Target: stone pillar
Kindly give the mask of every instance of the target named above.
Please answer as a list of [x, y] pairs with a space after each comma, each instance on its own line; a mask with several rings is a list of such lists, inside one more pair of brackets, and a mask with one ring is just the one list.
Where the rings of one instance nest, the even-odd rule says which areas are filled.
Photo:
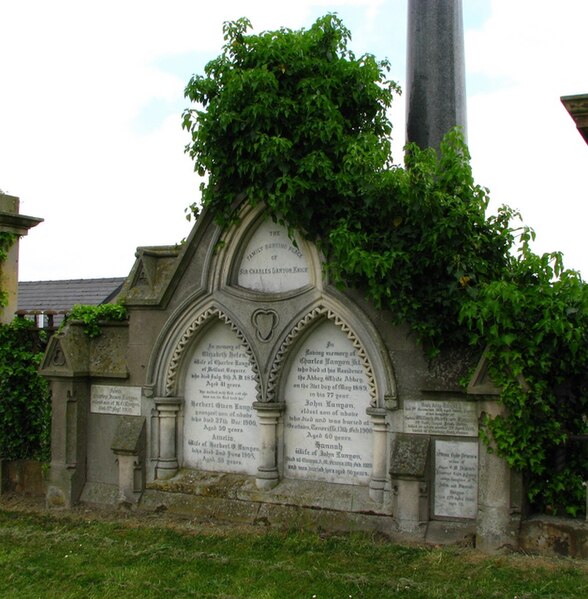
[[408, 7], [406, 104], [407, 108], [407, 141], [414, 142], [422, 148], [431, 147], [439, 150], [441, 139], [453, 126], [461, 126], [466, 134], [466, 101], [464, 43], [462, 9], [462, 0], [409, 0]]
[[430, 437], [423, 435], [397, 433], [393, 442], [390, 470], [392, 486], [392, 493], [393, 515], [396, 521], [399, 531], [415, 535], [419, 534], [424, 537], [428, 518], [429, 496], [429, 487], [427, 479], [430, 448]]
[[176, 475], [179, 468], [177, 457], [177, 415], [179, 411], [181, 403], [180, 398], [155, 398], [155, 404], [158, 412], [159, 424], [159, 448], [156, 469], [156, 478], [164, 480], [169, 479]]
[[[517, 488], [513, 489], [513, 477], [512, 472], [505, 460], [489, 450], [486, 444], [480, 439], [479, 446], [479, 472], [478, 495], [478, 510], [476, 536], [476, 547], [484, 551], [496, 551], [504, 547], [516, 548], [518, 544], [518, 532], [520, 525], [520, 498], [516, 498]], [[493, 417], [504, 411], [504, 407], [495, 400], [488, 400], [480, 404], [481, 409]]]
[[118, 499], [119, 505], [130, 506], [137, 504], [144, 488], [145, 480], [144, 473], [145, 467], [144, 463], [145, 447], [145, 416], [121, 416], [119, 421], [111, 448], [117, 459], [119, 470], [119, 495]]
[[388, 426], [386, 419], [386, 408], [374, 408], [370, 407], [365, 412], [371, 417], [373, 429], [373, 434], [372, 476], [369, 485], [369, 491], [371, 499], [382, 504], [384, 497], [384, 490], [387, 479], [386, 464], [387, 466]]
[[40, 223], [43, 219], [36, 218], [19, 214], [19, 198], [0, 192], [0, 234], [6, 234], [15, 236], [15, 240], [8, 249], [6, 258], [0, 261], [0, 291], [3, 295], [0, 295], [0, 299], [4, 296], [5, 306], [0, 301], [0, 323], [7, 323], [11, 322], [18, 307], [18, 259], [19, 237], [26, 235], [29, 229]]
[[256, 487], [262, 490], [268, 490], [276, 486], [279, 481], [279, 474], [277, 466], [277, 440], [276, 436], [277, 426], [281, 413], [285, 407], [285, 403], [275, 402], [254, 402], [252, 407], [256, 410], [260, 425], [260, 451], [259, 464], [256, 479]]
[[90, 385], [85, 377], [75, 378], [50, 378], [52, 397], [52, 413], [51, 464], [46, 500], [48, 508], [70, 508], [78, 502], [86, 482], [87, 442], [87, 418], [90, 400]]

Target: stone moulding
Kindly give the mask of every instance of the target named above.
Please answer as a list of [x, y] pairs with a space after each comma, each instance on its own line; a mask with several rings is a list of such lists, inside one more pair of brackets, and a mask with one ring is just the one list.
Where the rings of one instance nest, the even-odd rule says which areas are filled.
[[170, 397], [175, 396], [178, 382], [178, 373], [183, 360], [185, 351], [199, 330], [213, 318], [217, 318], [224, 323], [227, 324], [236, 335], [243, 346], [249, 358], [254, 376], [256, 387], [257, 397], [261, 398], [261, 385], [259, 369], [252, 349], [247, 339], [240, 329], [226, 313], [216, 306], [207, 309], [201, 313], [190, 323], [181, 336], [173, 352], [166, 371], [165, 384], [165, 396]]
[[295, 324], [286, 336], [279, 349], [273, 362], [268, 379], [265, 401], [270, 402], [276, 401], [277, 388], [283, 366], [292, 346], [309, 325], [319, 319], [325, 318], [331, 321], [347, 335], [357, 353], [367, 377], [370, 396], [370, 403], [373, 408], [377, 405], [377, 389], [375, 375], [366, 351], [359, 338], [350, 326], [337, 314], [331, 309], [321, 304], [314, 308]]

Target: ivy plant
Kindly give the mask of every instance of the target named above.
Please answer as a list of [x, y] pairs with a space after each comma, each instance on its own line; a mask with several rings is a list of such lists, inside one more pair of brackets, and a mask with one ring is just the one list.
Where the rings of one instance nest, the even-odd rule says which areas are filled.
[[50, 394], [46, 380], [37, 373], [43, 353], [39, 351], [35, 338], [38, 333], [35, 329], [34, 323], [24, 319], [15, 319], [11, 324], [0, 324], [0, 456], [7, 459], [38, 459], [47, 462], [50, 456], [50, 429], [51, 411]]
[[[202, 185], [202, 203], [214, 211], [221, 227], [236, 222], [236, 209], [241, 202], [262, 203], [271, 217], [317, 242], [326, 257], [326, 269], [334, 283], [359, 289], [396, 322], [406, 322], [431, 355], [451, 346], [470, 344], [475, 352], [486, 351], [494, 381], [500, 386], [505, 415], [484, 421], [483, 439], [515, 468], [525, 472], [530, 500], [539, 511], [577, 513], [584, 507], [583, 481], [588, 479], [587, 461], [577, 439], [587, 432], [588, 391], [584, 380], [588, 358], [588, 288], [578, 273], [565, 268], [559, 253], [536, 256], [529, 247], [535, 233], [520, 223], [520, 215], [506, 206], [487, 218], [488, 191], [473, 181], [468, 150], [459, 129], [449, 132], [438, 151], [407, 145], [404, 166], [395, 165], [390, 154], [391, 124], [386, 116], [399, 86], [388, 79], [388, 63], [369, 55], [357, 57], [348, 48], [350, 33], [334, 14], [319, 18], [309, 29], [248, 33], [251, 26], [247, 18], [225, 24], [223, 52], [187, 83], [186, 96], [193, 104], [183, 114], [183, 125], [192, 135], [186, 150], [194, 160], [196, 172], [208, 178]], [[569, 458], [563, 462], [559, 458], [566, 450]]]
[[324, 219], [336, 219], [341, 211], [349, 211], [345, 200], [356, 198], [372, 179], [375, 172], [381, 172], [390, 162], [390, 123], [386, 115], [398, 86], [387, 79], [388, 63], [367, 55], [356, 57], [347, 47], [351, 34], [335, 15], [327, 15], [316, 22], [309, 30], [295, 31], [286, 29], [254, 35], [246, 35], [251, 23], [246, 19], [224, 24], [225, 45], [222, 55], [205, 66], [205, 76], [195, 75], [186, 87], [186, 96], [200, 106], [184, 111], [183, 124], [193, 137], [186, 149], [195, 162], [195, 171], [209, 178], [202, 186], [202, 204], [212, 206], [223, 224], [231, 221], [235, 198], [245, 195], [252, 204], [264, 202], [272, 217], [315, 237], [322, 231]]
[[110, 303], [95, 305], [74, 305], [68, 314], [65, 322], [74, 321], [81, 321], [83, 324], [83, 330], [91, 339], [100, 336], [102, 332], [101, 324], [106, 321], [123, 321], [127, 319], [127, 311], [125, 306], [121, 304], [111, 304]]

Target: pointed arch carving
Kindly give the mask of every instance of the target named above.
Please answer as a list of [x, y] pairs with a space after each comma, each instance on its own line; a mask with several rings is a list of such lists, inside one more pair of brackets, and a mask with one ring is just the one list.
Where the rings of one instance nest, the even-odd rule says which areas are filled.
[[276, 401], [276, 392], [282, 369], [289, 351], [303, 332], [312, 323], [325, 318], [331, 321], [346, 334], [357, 354], [368, 380], [368, 385], [370, 397], [370, 405], [374, 407], [377, 405], [377, 388], [375, 374], [366, 350], [359, 337], [347, 322], [340, 317], [336, 312], [324, 305], [320, 304], [314, 308], [295, 324], [285, 338], [276, 354], [269, 374], [265, 402], [271, 402]]
[[205, 324], [209, 323], [211, 319], [216, 318], [228, 325], [235, 334], [243, 346], [250, 361], [255, 381], [257, 397], [260, 398], [261, 394], [261, 384], [258, 364], [251, 346], [244, 334], [231, 317], [217, 306], [212, 306], [202, 312], [195, 318], [190, 323], [185, 329], [173, 351], [166, 371], [165, 382], [165, 397], [171, 397], [177, 395], [178, 376], [181, 365], [185, 357], [185, 351], [190, 346], [193, 339]]

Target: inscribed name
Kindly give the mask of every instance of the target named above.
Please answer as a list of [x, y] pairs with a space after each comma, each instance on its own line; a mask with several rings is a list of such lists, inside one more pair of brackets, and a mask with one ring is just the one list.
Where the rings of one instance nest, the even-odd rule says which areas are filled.
[[219, 322], [208, 331], [196, 346], [187, 372], [185, 388], [184, 461], [186, 466], [209, 471], [219, 471], [252, 474], [257, 472], [259, 449], [257, 418], [252, 406], [256, 398], [256, 382], [248, 355], [234, 332], [226, 325]]
[[301, 244], [294, 244], [288, 235], [287, 229], [270, 221], [264, 221], [256, 230], [246, 247], [241, 260], [238, 271], [238, 285], [248, 289], [269, 293], [287, 292], [301, 288], [307, 285], [311, 282], [308, 262], [301, 248]]
[[405, 400], [404, 405], [404, 432], [418, 434], [462, 436], [478, 436], [477, 405], [473, 402], [427, 400], [421, 401]]
[[90, 409], [92, 413], [123, 415], [132, 415], [136, 416], [141, 414], [141, 387], [135, 387], [97, 385], [91, 385], [91, 394]]
[[302, 345], [292, 362], [285, 389], [286, 409], [284, 424], [285, 456], [284, 473], [286, 477], [351, 484], [368, 484], [372, 470], [372, 429], [370, 420], [366, 413], [370, 400], [368, 381], [363, 367], [351, 342], [343, 332], [331, 322], [325, 322], [317, 328]]
[[451, 442], [437, 440], [435, 446], [434, 515], [463, 518], [475, 518], [477, 511], [478, 479], [478, 444], [474, 442]]

